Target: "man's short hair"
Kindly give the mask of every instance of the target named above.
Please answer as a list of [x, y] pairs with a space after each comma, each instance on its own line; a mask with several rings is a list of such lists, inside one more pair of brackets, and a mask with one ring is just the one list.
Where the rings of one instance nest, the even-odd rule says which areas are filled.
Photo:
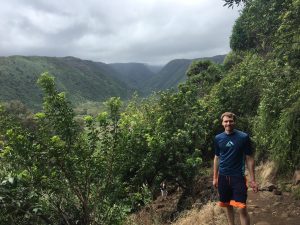
[[223, 117], [228, 116], [226, 117], [232, 118], [235, 122], [236, 119], [236, 115], [234, 113], [230, 112], [224, 112], [221, 116], [221, 121], [223, 121]]

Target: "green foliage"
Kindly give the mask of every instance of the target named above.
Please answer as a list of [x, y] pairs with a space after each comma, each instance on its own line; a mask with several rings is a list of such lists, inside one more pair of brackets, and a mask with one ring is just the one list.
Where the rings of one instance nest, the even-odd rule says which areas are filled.
[[253, 50], [260, 53], [265, 54], [274, 50], [275, 35], [282, 22], [281, 23], [280, 17], [287, 7], [289, 0], [272, 0], [268, 1], [258, 0], [254, 0], [248, 2], [242, 12], [241, 16], [236, 20], [230, 40], [230, 44], [231, 48], [235, 51], [241, 50], [242, 51], [249, 50]]
[[235, 66], [234, 70], [229, 71], [227, 75], [215, 86], [211, 93], [210, 98], [215, 99], [212, 101], [217, 101], [217, 106], [220, 110], [218, 116], [223, 111], [230, 111], [234, 112], [241, 117], [250, 116], [254, 115], [257, 109], [260, 99], [261, 79], [267, 72], [264, 66], [265, 63], [263, 59], [256, 55], [248, 54], [243, 61], [239, 64]]
[[[299, 107], [299, 99], [300, 95], [299, 90], [299, 72], [288, 68], [283, 68], [273, 63], [269, 69], [271, 72], [271, 76], [266, 80], [266, 84], [260, 104], [257, 119], [256, 117], [255, 130], [257, 143], [259, 147], [259, 156], [263, 158], [269, 156], [276, 160], [281, 170], [291, 170], [297, 168], [300, 161], [299, 156], [297, 135], [299, 131], [298, 121], [299, 113], [298, 109]], [[276, 79], [278, 77], [281, 79]]]
[[275, 132], [275, 136], [273, 144], [273, 150], [272, 154], [275, 159], [279, 165], [279, 168], [283, 171], [289, 171], [294, 170], [300, 167], [300, 129], [299, 131], [300, 123], [300, 94], [298, 100], [298, 101], [292, 104], [291, 107], [284, 110], [283, 111], [278, 122], [279, 127], [277, 131]]
[[76, 105], [74, 109], [75, 114], [79, 116], [88, 115], [96, 116], [100, 111], [104, 111], [105, 106], [104, 108], [103, 102], [97, 102], [87, 101], [87, 102], [80, 104]]
[[151, 189], [157, 188], [162, 179], [166, 178], [175, 183], [176, 177], [178, 182], [186, 189], [201, 165], [201, 153], [197, 148], [199, 144], [196, 137], [200, 129], [198, 129], [197, 117], [192, 115], [197, 113], [194, 104], [196, 104], [196, 97], [191, 90], [187, 95], [183, 92], [175, 93], [168, 92], [159, 94], [158, 99], [154, 98], [138, 103], [136, 99], [130, 103], [126, 111], [121, 115], [120, 124], [120, 151], [122, 167], [120, 169], [124, 181], [141, 186], [144, 182], [148, 183]]
[[138, 191], [139, 192], [135, 192], [130, 195], [131, 207], [133, 210], [138, 209], [139, 209], [143, 206], [149, 204], [153, 200], [152, 197], [152, 193], [147, 184], [142, 184], [142, 185]]
[[42, 96], [41, 90], [37, 87], [36, 82], [40, 74], [47, 71], [56, 77], [56, 81], [57, 89], [68, 93], [68, 97], [73, 104], [77, 104], [90, 101], [103, 101], [109, 97], [114, 96], [119, 96], [125, 99], [130, 97], [133, 91], [128, 88], [127, 85], [114, 78], [115, 71], [108, 65], [79, 59], [72, 57], [57, 58], [51, 57], [32, 57], [13, 56], [9, 57], [0, 57], [0, 82], [4, 84], [1, 90], [0, 97], [1, 101], [19, 100], [28, 107], [35, 110], [41, 110]]
[[220, 81], [223, 76], [223, 68], [219, 65], [213, 63], [210, 61], [206, 60], [204, 61], [194, 61], [189, 68], [187, 72], [187, 78], [188, 76], [187, 84], [194, 85], [197, 87], [199, 97], [205, 95], [209, 92], [213, 85], [214, 85], [219, 81]]
[[238, 64], [242, 62], [246, 54], [245, 52], [237, 51], [231, 51], [231, 52], [227, 54], [225, 58], [223, 63], [224, 67], [225, 70], [228, 71], [231, 69], [232, 69]]
[[[254, 64], [248, 69], [243, 71], [244, 76], [249, 76], [257, 80], [251, 84], [255, 86], [249, 89], [243, 86], [243, 96], [246, 92], [245, 99], [239, 98], [241, 103], [235, 106], [231, 99], [228, 103], [233, 111], [245, 114], [243, 108], [248, 110], [248, 128], [254, 135], [254, 139], [257, 149], [257, 157], [260, 159], [270, 158], [275, 160], [281, 171], [291, 171], [299, 167], [299, 145], [298, 147], [299, 125], [298, 121], [299, 115], [299, 75], [299, 13], [300, 5], [298, 0], [272, 0], [268, 1], [254, 0], [247, 3], [236, 23], [233, 29], [231, 40], [231, 46], [233, 51], [225, 61], [225, 69], [230, 68], [229, 74], [235, 74], [244, 62], [250, 59], [237, 57], [236, 55], [245, 55], [240, 51], [250, 50], [259, 54], [262, 58], [262, 64]], [[230, 90], [238, 90], [236, 86], [228, 84]], [[253, 67], [257, 76], [253, 77]], [[228, 99], [228, 95], [224, 94], [224, 100]], [[216, 106], [221, 102], [216, 101]], [[252, 58], [249, 62], [255, 62]], [[223, 89], [221, 93], [226, 93]], [[223, 82], [227, 79], [226, 75]], [[257, 95], [256, 99], [252, 97]], [[237, 96], [237, 92], [233, 91]], [[251, 128], [251, 124], [255, 125]]]
[[276, 33], [275, 40], [276, 52], [278, 59], [281, 59], [284, 63], [288, 63], [292, 66], [299, 68], [300, 66], [299, 60], [300, 56], [300, 30], [299, 28], [300, 20], [299, 16], [300, 12], [300, 0], [293, 0], [286, 3], [287, 7], [285, 11], [280, 15], [280, 21], [281, 23]]
[[[2, 118], [1, 122], [4, 128], [1, 132], [3, 136], [3, 150], [1, 154], [3, 165], [6, 170], [1, 175], [2, 184], [0, 188], [1, 203], [6, 206], [2, 213], [3, 220], [9, 223], [26, 224], [35, 223], [58, 224], [118, 224], [124, 215], [123, 207], [121, 203], [114, 208], [116, 194], [114, 186], [118, 180], [113, 180], [112, 167], [112, 148], [105, 148], [100, 144], [109, 141], [115, 137], [99, 135], [100, 130], [95, 128], [93, 118], [85, 117], [86, 130], [81, 130], [74, 119], [74, 113], [64, 94], [57, 92], [54, 85], [54, 79], [45, 73], [39, 78], [38, 82], [42, 87], [45, 93], [44, 104], [44, 111], [36, 114], [36, 130], [32, 131], [25, 129], [2, 110]], [[116, 107], [111, 111], [116, 113]]]
[[[18, 174], [14, 174], [8, 173], [6, 177], [2, 177], [4, 171], [2, 171], [1, 176], [0, 192], [1, 194], [0, 199], [1, 209], [0, 216], [2, 224], [42, 224], [48, 222], [41, 211], [41, 206], [38, 201], [39, 197], [32, 189], [30, 182], [30, 176], [26, 170], [25, 170]], [[5, 170], [7, 168], [0, 168]], [[21, 216], [15, 216], [19, 214]]]
[[152, 138], [148, 137], [149, 143], [152, 148], [152, 154], [158, 152], [161, 154], [156, 154], [156, 166], [165, 177], [174, 179], [177, 178], [183, 187], [187, 188], [191, 182], [201, 162], [201, 158], [199, 147], [199, 140], [196, 138], [201, 130], [200, 124], [197, 121], [197, 112], [196, 110], [197, 98], [193, 90], [184, 90], [176, 94], [164, 93], [160, 96], [158, 112], [156, 112], [157, 116], [156, 123], [154, 129], [154, 134]]
[[247, 16], [248, 15], [244, 13], [243, 15], [236, 20], [233, 29], [233, 31], [230, 38], [230, 46], [232, 50], [237, 51], [244, 51], [249, 50], [255, 48], [257, 44], [255, 43], [257, 42], [255, 33], [251, 30], [250, 31], [249, 26], [247, 23], [246, 19], [243, 18]]
[[225, 2], [224, 6], [233, 7], [234, 5], [235, 4], [240, 5], [242, 3], [246, 3], [250, 0], [224, 0], [222, 1], [226, 1]]
[[3, 112], [5, 111], [6, 116], [10, 115], [10, 118], [12, 118], [20, 123], [27, 128], [32, 130], [35, 129], [35, 125], [34, 121], [33, 114], [23, 103], [17, 100], [12, 100], [14, 101], [11, 101], [3, 103], [3, 109], [2, 107]]

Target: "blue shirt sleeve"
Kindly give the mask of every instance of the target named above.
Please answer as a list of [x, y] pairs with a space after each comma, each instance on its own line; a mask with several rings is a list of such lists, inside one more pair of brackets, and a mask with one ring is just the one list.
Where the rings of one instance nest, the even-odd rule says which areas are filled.
[[247, 135], [245, 139], [244, 145], [243, 148], [246, 155], [252, 155], [253, 151], [251, 141], [249, 135]]
[[214, 141], [214, 147], [215, 155], [218, 156], [220, 155], [220, 151], [217, 139], [215, 136]]

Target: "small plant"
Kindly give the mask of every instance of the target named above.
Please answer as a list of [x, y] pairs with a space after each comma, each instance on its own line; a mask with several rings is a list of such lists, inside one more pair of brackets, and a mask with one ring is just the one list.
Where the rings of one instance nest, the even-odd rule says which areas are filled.
[[298, 186], [292, 190], [292, 194], [293, 196], [296, 200], [300, 200], [300, 186]]

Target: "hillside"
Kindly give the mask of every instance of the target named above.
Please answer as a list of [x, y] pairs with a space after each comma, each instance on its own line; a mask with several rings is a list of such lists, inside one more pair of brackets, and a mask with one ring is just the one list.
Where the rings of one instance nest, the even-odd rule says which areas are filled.
[[193, 61], [204, 60], [210, 60], [217, 63], [222, 63], [226, 55], [218, 55], [218, 56], [193, 59], [176, 59], [171, 61], [164, 66], [156, 76], [154, 76], [150, 79], [144, 84], [144, 88], [149, 92], [153, 91], [164, 90], [169, 89], [174, 87], [176, 88], [178, 84], [184, 82], [186, 79], [186, 72], [189, 67], [189, 66]]
[[216, 55], [218, 56], [200, 58], [192, 59], [175, 59], [170, 61], [164, 66], [155, 66], [147, 65], [140, 63], [117, 63], [109, 64], [117, 73], [113, 74], [112, 76], [117, 79], [121, 80], [129, 86], [137, 90], [143, 95], [148, 95], [153, 91], [166, 90], [172, 88], [177, 88], [178, 84], [184, 82], [186, 79], [186, 72], [193, 61], [204, 60], [210, 60], [216, 63], [222, 63], [226, 55]]
[[111, 63], [113, 64], [109, 64], [117, 73], [112, 74], [112, 76], [120, 80], [128, 85], [128, 86], [138, 90], [141, 92], [143, 91], [142, 88], [147, 80], [148, 80], [155, 76], [155, 72], [151, 71], [152, 67], [150, 68], [144, 64], [140, 63]]
[[[11, 56], [9, 57], [0, 57], [0, 82], [2, 85], [2, 89], [0, 93], [0, 101], [21, 100], [27, 107], [36, 109], [41, 107], [42, 98], [40, 88], [35, 84], [41, 73], [48, 72], [55, 77], [58, 90], [66, 92], [69, 100], [75, 104], [82, 103], [89, 101], [102, 101], [112, 96], [119, 96], [124, 99], [130, 97], [135, 90], [141, 95], [145, 96], [149, 94], [154, 90], [165, 90], [174, 87], [176, 88], [179, 83], [185, 81], [186, 77], [186, 71], [193, 60], [189, 59], [176, 59], [171, 61], [164, 66], [155, 66], [138, 63], [117, 63], [107, 64], [100, 62], [95, 62], [72, 57], [39, 57]], [[203, 59], [210, 59], [218, 63], [222, 62], [225, 55], [208, 58], [200, 58]]]
[[156, 74], [158, 74], [163, 67], [165, 65], [154, 65], [146, 64], [146, 65], [150, 70], [151, 71]]
[[35, 84], [40, 74], [47, 71], [52, 75], [55, 76], [58, 90], [66, 92], [69, 99], [74, 103], [89, 101], [102, 101], [111, 96], [120, 96], [124, 98], [129, 97], [132, 91], [126, 84], [113, 78], [114, 71], [107, 65], [103, 63], [97, 63], [72, 57], [57, 58], [55, 57], [33, 57], [13, 56], [9, 57], [0, 57], [0, 82], [2, 85], [0, 96], [0, 101], [19, 100], [31, 108], [38, 108], [41, 106], [42, 98], [40, 88]]

